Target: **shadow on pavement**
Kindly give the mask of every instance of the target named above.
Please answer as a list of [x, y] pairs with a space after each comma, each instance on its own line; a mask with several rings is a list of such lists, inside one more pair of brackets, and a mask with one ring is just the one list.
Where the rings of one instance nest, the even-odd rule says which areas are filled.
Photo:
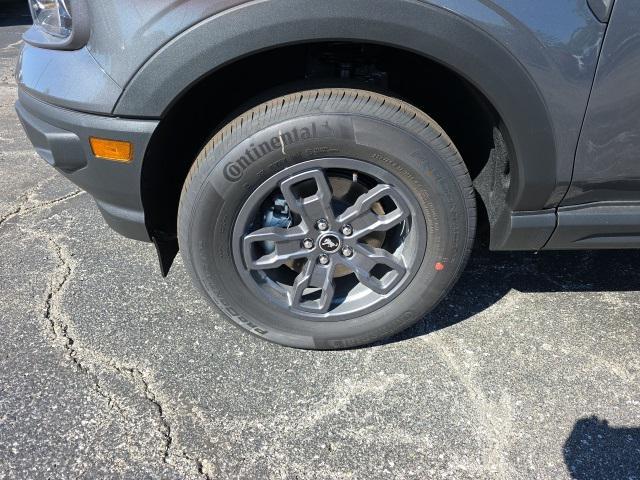
[[381, 343], [392, 343], [424, 335], [459, 323], [492, 306], [513, 289], [522, 292], [609, 292], [640, 291], [640, 250], [596, 251], [553, 251], [536, 254], [531, 252], [491, 252], [485, 247], [477, 247], [473, 251], [468, 265], [460, 279], [445, 299], [424, 320], [413, 327]]
[[606, 420], [601, 420], [595, 416], [588, 418], [582, 418], [576, 422], [572, 431], [563, 448], [564, 461], [572, 477], [577, 480], [597, 479], [620, 480], [640, 479], [640, 428], [619, 427], [610, 427]]

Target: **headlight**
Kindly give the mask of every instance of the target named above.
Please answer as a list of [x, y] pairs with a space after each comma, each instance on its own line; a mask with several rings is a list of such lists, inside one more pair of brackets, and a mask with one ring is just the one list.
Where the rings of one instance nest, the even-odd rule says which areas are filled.
[[69, 0], [29, 0], [34, 24], [53, 36], [64, 39], [70, 37], [72, 32], [72, 19], [71, 12], [67, 5]]

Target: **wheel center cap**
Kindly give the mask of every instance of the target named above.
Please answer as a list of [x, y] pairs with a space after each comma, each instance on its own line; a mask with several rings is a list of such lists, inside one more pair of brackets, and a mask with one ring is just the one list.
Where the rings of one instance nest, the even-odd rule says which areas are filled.
[[319, 245], [321, 250], [327, 253], [334, 253], [339, 250], [340, 246], [340, 240], [338, 236], [334, 234], [329, 233], [321, 236], [319, 240]]

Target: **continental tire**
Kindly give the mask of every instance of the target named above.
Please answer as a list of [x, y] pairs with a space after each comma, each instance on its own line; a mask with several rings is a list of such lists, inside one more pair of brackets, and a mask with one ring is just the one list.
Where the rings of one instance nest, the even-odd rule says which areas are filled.
[[386, 338], [412, 325], [438, 304], [458, 278], [468, 258], [474, 235], [476, 215], [472, 184], [463, 160], [447, 134], [425, 113], [399, 100], [368, 91], [348, 89], [324, 89], [299, 92], [274, 99], [242, 114], [218, 132], [197, 157], [184, 184], [179, 209], [178, 230], [181, 253], [189, 273], [203, 294], [237, 326], [266, 340], [293, 347], [315, 349], [349, 348]]

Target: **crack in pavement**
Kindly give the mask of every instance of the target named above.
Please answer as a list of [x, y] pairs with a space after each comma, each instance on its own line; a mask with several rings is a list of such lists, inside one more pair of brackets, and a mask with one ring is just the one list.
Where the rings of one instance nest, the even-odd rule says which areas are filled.
[[[163, 452], [162, 456], [165, 463], [172, 464], [171, 458], [174, 454], [171, 450], [175, 450], [171, 424], [169, 422], [165, 414], [165, 408], [152, 387], [150, 382], [144, 372], [135, 366], [128, 366], [119, 364], [112, 360], [109, 365], [122, 376], [129, 378], [132, 384], [137, 385], [139, 390], [143, 392], [145, 397], [154, 407], [160, 420], [160, 425], [158, 429], [162, 436], [164, 441]], [[180, 450], [179, 455], [191, 463], [195, 464], [198, 474], [202, 476], [204, 480], [211, 480], [212, 477], [206, 472], [203, 461], [199, 458], [190, 456], [184, 450]]]
[[[65, 314], [61, 302], [61, 297], [74, 273], [72, 257], [65, 246], [46, 234], [29, 229], [21, 229], [36, 237], [46, 240], [50, 251], [54, 253], [58, 265], [49, 282], [44, 301], [43, 317], [47, 323], [48, 330], [52, 333], [55, 345], [62, 348], [67, 358], [69, 358], [77, 372], [90, 376], [95, 391], [106, 400], [110, 408], [114, 407], [124, 419], [128, 418], [127, 412], [115, 395], [109, 392], [96, 371], [102, 369], [110, 371], [127, 380], [151, 405], [158, 415], [158, 432], [161, 436], [163, 443], [160, 449], [162, 462], [176, 466], [171, 457], [182, 459], [197, 470], [199, 477], [208, 480], [212, 478], [205, 470], [204, 463], [201, 459], [191, 456], [181, 449], [174, 453], [177, 449], [171, 426], [166, 416], [166, 409], [153, 389], [147, 374], [140, 368], [123, 364], [78, 345], [71, 334], [72, 323]], [[70, 193], [65, 199], [75, 195]]]
[[92, 376], [95, 391], [101, 396], [106, 399], [109, 406], [115, 408], [126, 419], [126, 413], [116, 400], [104, 390], [98, 377], [92, 373], [88, 367], [79, 359], [77, 350], [74, 346], [75, 340], [69, 335], [69, 325], [62, 320], [57, 299], [72, 275], [72, 270], [68, 254], [61, 245], [51, 238], [37, 232], [29, 231], [32, 235], [46, 239], [50, 250], [55, 253], [58, 263], [58, 268], [51, 277], [45, 299], [43, 316], [54, 338], [56, 344], [63, 349], [77, 371]]
[[163, 461], [170, 464], [170, 451], [173, 440], [172, 438], [171, 427], [165, 416], [162, 403], [157, 398], [155, 392], [151, 389], [150, 385], [142, 371], [136, 367], [120, 365], [113, 363], [109, 365], [121, 375], [127, 378], [143, 392], [145, 397], [154, 407], [157, 412], [160, 419], [160, 426], [158, 430], [162, 435], [164, 441], [163, 452]]
[[[381, 398], [393, 387], [407, 380], [409, 376], [401, 373], [391, 374], [380, 373], [370, 378], [351, 378], [337, 379], [334, 384], [326, 389], [329, 394], [324, 398], [318, 400], [304, 409], [296, 413], [290, 412], [277, 414], [270, 419], [271, 427], [274, 431], [279, 432], [280, 436], [271, 438], [268, 446], [243, 456], [243, 461], [238, 470], [231, 474], [227, 471], [226, 476], [241, 478], [249, 477], [251, 468], [258, 464], [262, 460], [273, 457], [275, 453], [286, 451], [286, 440], [294, 436], [305, 436], [322, 422], [331, 417], [336, 417], [340, 418], [354, 401], [362, 397], [369, 398], [373, 396]], [[287, 472], [281, 472], [273, 476], [300, 478], [304, 476], [306, 467], [298, 463], [291, 456], [287, 461]], [[224, 424], [234, 424], [233, 430], [240, 432], [261, 427], [263, 420], [255, 418], [238, 422], [223, 419]], [[375, 351], [367, 352], [364, 363], [368, 364], [373, 357]], [[331, 452], [333, 443], [328, 441], [326, 452]], [[327, 478], [340, 477], [337, 473], [333, 476], [325, 472]], [[242, 437], [235, 437], [235, 441], [242, 442]], [[363, 434], [357, 434], [362, 438]]]
[[512, 474], [507, 457], [507, 449], [511, 431], [511, 414], [510, 409], [511, 403], [509, 395], [502, 396], [499, 402], [495, 402], [488, 398], [484, 391], [476, 383], [472, 374], [461, 365], [456, 357], [436, 334], [426, 336], [423, 341], [430, 345], [433, 351], [450, 367], [450, 371], [454, 373], [469, 394], [469, 398], [476, 408], [478, 418], [485, 429], [486, 436], [490, 443], [485, 464], [494, 467], [489, 469], [489, 473], [496, 478], [511, 478]]
[[19, 40], [13, 43], [7, 45], [2, 48], [0, 48], [0, 51], [5, 51], [9, 50], [13, 48], [17, 48], [23, 42], [22, 39]]
[[492, 477], [504, 479], [511, 478], [512, 474], [511, 468], [507, 458], [509, 441], [511, 432], [511, 402], [508, 394], [503, 395], [498, 402], [492, 401], [477, 384], [472, 374], [465, 365], [459, 364], [460, 360], [435, 333], [421, 338], [445, 363], [453, 374], [460, 380], [462, 386], [467, 390], [469, 399], [473, 402], [478, 419], [485, 430], [486, 437], [489, 443], [485, 465], [490, 467], [488, 471]]
[[41, 209], [50, 207], [81, 195], [85, 193], [83, 190], [77, 190], [61, 197], [56, 198], [52, 200], [37, 203], [31, 206], [27, 206], [38, 187], [33, 190], [25, 193], [18, 198], [23, 199], [16, 208], [0, 217], [0, 227], [7, 221], [15, 217], [33, 212]]

